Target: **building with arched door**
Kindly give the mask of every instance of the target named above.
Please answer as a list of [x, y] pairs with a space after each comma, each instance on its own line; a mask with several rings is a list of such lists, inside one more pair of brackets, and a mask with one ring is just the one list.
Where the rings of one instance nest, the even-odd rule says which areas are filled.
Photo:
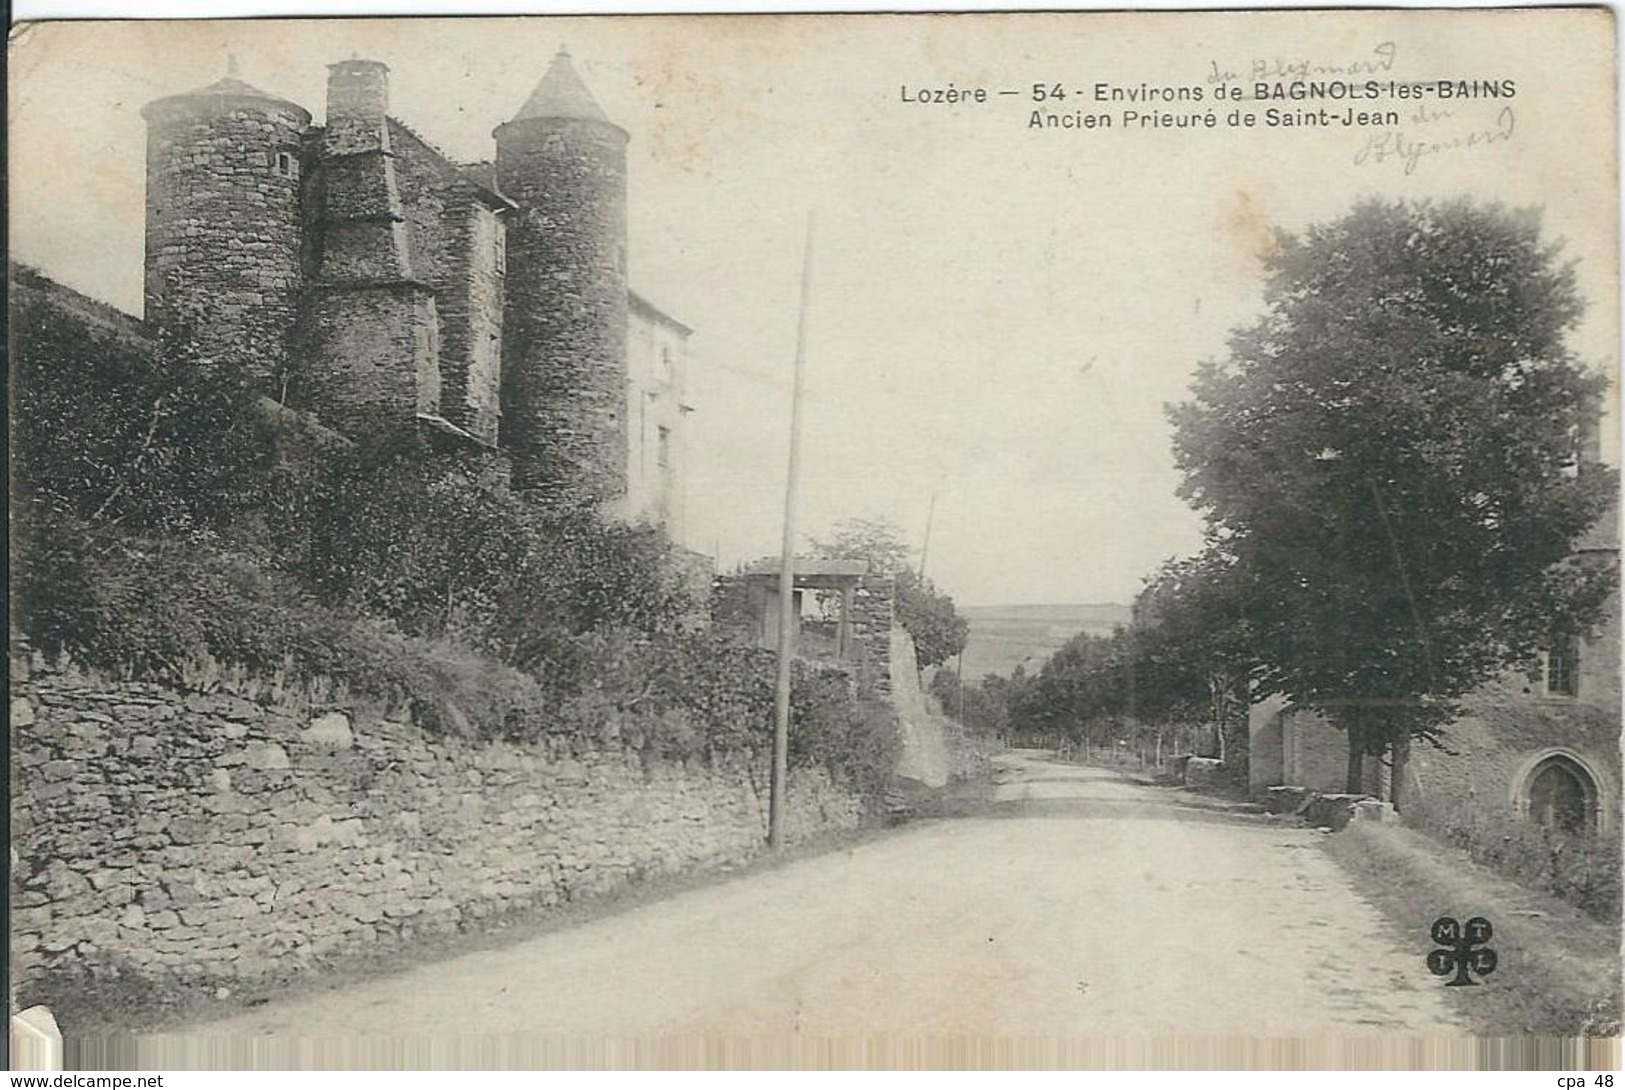
[[[1463, 698], [1461, 716], [1446, 727], [1442, 747], [1414, 743], [1398, 794], [1408, 821], [1448, 829], [1455, 838], [1475, 829], [1483, 835], [1506, 836], [1507, 829], [1491, 833], [1507, 817], [1565, 835], [1618, 835], [1621, 823], [1621, 666], [1619, 593], [1615, 589], [1600, 623], [1588, 632], [1555, 632], [1531, 671], [1512, 671]], [[1276, 698], [1254, 705], [1250, 718], [1250, 785], [1256, 794], [1276, 785], [1291, 785], [1334, 794], [1346, 790], [1346, 737], [1318, 715]], [[1619, 569], [1617, 512], [1610, 512], [1575, 544], [1576, 562]], [[1362, 790], [1381, 799], [1395, 797], [1391, 768], [1386, 759], [1366, 758]]]
[[1559, 832], [1570, 833], [1605, 830], [1612, 824], [1603, 804], [1603, 785], [1608, 778], [1582, 754], [1565, 747], [1547, 747], [1525, 761], [1513, 780], [1512, 806], [1519, 817]]

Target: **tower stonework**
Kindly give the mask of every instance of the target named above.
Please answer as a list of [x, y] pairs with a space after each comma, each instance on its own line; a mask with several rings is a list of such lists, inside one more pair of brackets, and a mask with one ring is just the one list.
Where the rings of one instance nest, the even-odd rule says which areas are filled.
[[513, 458], [515, 486], [549, 495], [609, 504], [625, 493], [627, 469], [627, 342], [628, 316], [626, 174], [627, 132], [609, 121], [561, 49], [539, 85], [515, 117], [495, 130], [497, 187], [518, 206], [507, 220], [507, 268], [502, 363], [502, 442]]
[[538, 504], [589, 504], [611, 519], [655, 524], [676, 535], [682, 522], [687, 327], [628, 289], [627, 132], [610, 120], [561, 49], [517, 114], [494, 129], [495, 161], [459, 163], [389, 111], [389, 68], [357, 56], [328, 66], [326, 118], [316, 125], [307, 109], [245, 83], [234, 74], [200, 89], [156, 99], [141, 112], [147, 123], [146, 313], [157, 343], [184, 346], [195, 363], [253, 380], [258, 391], [309, 413], [351, 440], [412, 438], [426, 453], [468, 455]]
[[291, 339], [301, 291], [301, 135], [311, 122], [308, 111], [230, 76], [199, 90], [154, 100], [141, 111], [148, 127], [144, 306], [155, 327], [185, 331], [200, 359], [221, 365], [256, 382], [267, 393], [277, 393], [287, 372]]
[[369, 430], [377, 425], [414, 426], [419, 415], [434, 416], [439, 412], [438, 325], [433, 287], [414, 278], [387, 120], [387, 67], [380, 62], [355, 59], [329, 66], [327, 125], [320, 138], [311, 204], [314, 212], [313, 278], [303, 322], [306, 335], [298, 395], [305, 406], [341, 426]]

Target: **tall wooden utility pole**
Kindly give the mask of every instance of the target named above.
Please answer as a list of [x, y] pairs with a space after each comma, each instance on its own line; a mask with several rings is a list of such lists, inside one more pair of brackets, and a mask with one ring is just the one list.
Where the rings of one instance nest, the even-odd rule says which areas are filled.
[[796, 496], [798, 483], [807, 319], [813, 242], [813, 215], [809, 211], [805, 239], [792, 396], [790, 432], [779, 589], [779, 638], [775, 700], [775, 727], [769, 815], [769, 847], [774, 850], [782, 848], [787, 772], [787, 752], [790, 709], [791, 669], [797, 625], [794, 607], [794, 580]]
[[956, 686], [958, 697], [958, 719], [961, 725], [964, 726], [964, 699], [963, 676], [963, 648], [956, 656]]
[[921, 550], [918, 576], [923, 583], [925, 575], [935, 509], [937, 494], [934, 490], [931, 495], [928, 510], [928, 516]]

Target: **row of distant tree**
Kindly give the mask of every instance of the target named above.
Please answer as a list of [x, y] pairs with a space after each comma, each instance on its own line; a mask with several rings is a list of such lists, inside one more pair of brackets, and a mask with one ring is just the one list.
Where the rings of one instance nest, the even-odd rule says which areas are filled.
[[1247, 706], [1274, 693], [1321, 713], [1347, 733], [1351, 790], [1364, 754], [1386, 754], [1402, 766], [1413, 739], [1439, 739], [1462, 695], [1508, 669], [1530, 668], [1541, 648], [1596, 625], [1617, 576], [1614, 566], [1577, 558], [1573, 543], [1606, 513], [1617, 492], [1617, 474], [1586, 456], [1587, 438], [1596, 435], [1607, 379], [1565, 343], [1585, 310], [1572, 267], [1541, 233], [1538, 213], [1470, 203], [1368, 201], [1337, 220], [1294, 235], [1278, 230], [1268, 255], [1264, 314], [1232, 333], [1226, 355], [1200, 364], [1188, 401], [1169, 407], [1182, 496], [1205, 517], [1206, 535], [1200, 554], [1167, 562], [1148, 578], [1127, 626], [1109, 637], [1078, 635], [1034, 675], [987, 679], [963, 694], [967, 715], [998, 729], [1054, 736], [1158, 722], [1204, 722], [1233, 750], [1245, 746]]

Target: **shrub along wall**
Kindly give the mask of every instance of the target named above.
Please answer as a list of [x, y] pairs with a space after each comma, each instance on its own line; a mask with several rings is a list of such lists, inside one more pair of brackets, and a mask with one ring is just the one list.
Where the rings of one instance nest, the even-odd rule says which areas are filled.
[[[1461, 716], [1445, 726], [1441, 747], [1414, 742], [1401, 795], [1401, 816], [1406, 823], [1465, 850], [1472, 858], [1525, 885], [1549, 891], [1604, 919], [1619, 917], [1621, 843], [1615, 822], [1620, 811], [1619, 714], [1606, 693], [1595, 702], [1542, 698], [1529, 680], [1511, 674], [1481, 687], [1461, 701]], [[1255, 706], [1255, 736], [1252, 748], [1255, 796], [1272, 784], [1288, 784], [1330, 794], [1345, 790], [1346, 737], [1314, 713], [1285, 710], [1276, 702]], [[1555, 747], [1583, 759], [1598, 779], [1598, 805], [1607, 822], [1596, 834], [1574, 835], [1550, 830], [1519, 815], [1514, 803], [1521, 780], [1536, 759]], [[1383, 762], [1368, 757], [1366, 790], [1375, 796], [1386, 794]]]
[[[1539, 697], [1525, 679], [1509, 677], [1486, 686], [1463, 701], [1463, 716], [1448, 726], [1444, 739], [1449, 752], [1420, 744], [1413, 746], [1403, 804], [1405, 821], [1467, 851], [1474, 859], [1523, 884], [1555, 893], [1602, 919], [1618, 919], [1621, 900], [1621, 843], [1617, 823], [1620, 812], [1620, 722], [1617, 706]], [[1513, 801], [1532, 762], [1555, 746], [1581, 758], [1597, 778], [1598, 806], [1606, 822], [1591, 835], [1573, 835], [1549, 829], [1519, 816]]]
[[[24, 1004], [77, 974], [129, 973], [205, 981], [280, 978], [382, 944], [463, 927], [482, 917], [596, 895], [644, 878], [743, 862], [760, 850], [766, 830], [766, 768], [742, 760], [674, 763], [620, 750], [570, 753], [565, 745], [514, 744], [429, 736], [403, 716], [282, 701], [264, 704], [242, 685], [219, 684], [211, 692], [188, 692], [50, 666], [37, 654], [12, 660], [13, 985]], [[861, 823], [863, 801], [815, 768], [792, 772], [786, 830], [791, 841]]]

